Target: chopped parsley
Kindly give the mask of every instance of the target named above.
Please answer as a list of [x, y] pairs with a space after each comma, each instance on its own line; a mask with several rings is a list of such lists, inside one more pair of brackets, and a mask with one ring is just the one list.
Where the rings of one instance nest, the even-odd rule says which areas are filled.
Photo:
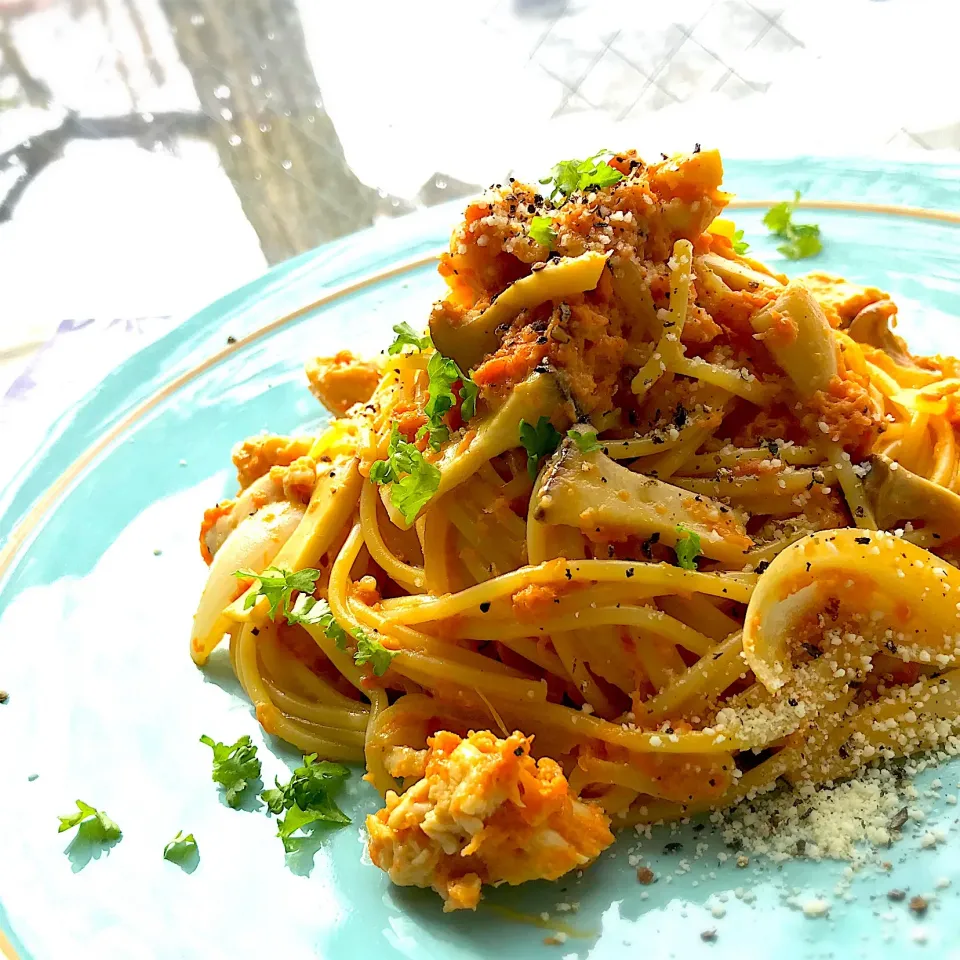
[[369, 663], [376, 676], [383, 676], [397, 652], [386, 649], [376, 638], [372, 638], [362, 630], [357, 630], [356, 637], [356, 651], [354, 655], [354, 660], [359, 667]]
[[739, 255], [746, 253], [750, 246], [750, 244], [743, 240], [744, 233], [743, 229], [738, 229], [734, 232], [732, 244], [735, 253]]
[[105, 813], [78, 799], [76, 803], [78, 811], [67, 816], [59, 816], [60, 824], [58, 829], [60, 833], [87, 823], [86, 830], [90, 839], [94, 839], [101, 842], [114, 841], [120, 838], [122, 834], [120, 827]]
[[409, 346], [419, 351], [432, 347], [432, 342], [429, 335], [419, 336], [407, 321], [393, 326], [396, 338], [388, 348], [387, 353], [392, 356], [401, 352], [403, 348]]
[[554, 184], [549, 200], [553, 201], [558, 194], [568, 199], [573, 193], [591, 188], [601, 189], [619, 182], [624, 175], [605, 161], [598, 160], [601, 156], [608, 155], [610, 151], [602, 150], [584, 160], [571, 160], [561, 161], [554, 166], [549, 177], [540, 180], [541, 184]]
[[468, 376], [461, 376], [461, 383], [460, 391], [461, 403], [461, 417], [466, 422], [473, 418], [476, 413], [476, 407], [479, 391], [478, 385]]
[[680, 567], [689, 570], [697, 570], [696, 558], [701, 555], [701, 540], [698, 534], [685, 528], [681, 525], [677, 525], [677, 531], [680, 535], [675, 546], [676, 557]]
[[324, 599], [317, 600], [312, 596], [305, 594], [301, 594], [293, 608], [287, 615], [287, 623], [308, 626], [318, 626], [323, 629], [327, 637], [334, 641], [338, 648], [345, 649], [347, 639], [349, 635], [339, 624], [335, 619], [328, 602]]
[[527, 453], [527, 467], [531, 479], [536, 479], [542, 459], [551, 455], [558, 447], [562, 438], [561, 434], [556, 430], [548, 417], [541, 416], [536, 426], [531, 425], [521, 418], [519, 425], [519, 435], [520, 441]]
[[285, 852], [291, 853], [296, 851], [304, 837], [294, 835], [301, 829], [311, 823], [320, 821], [343, 825], [351, 822], [330, 795], [332, 791], [342, 785], [349, 775], [348, 768], [338, 763], [327, 761], [317, 762], [317, 754], [303, 755], [303, 765], [295, 769], [291, 778], [285, 785], [275, 778], [275, 788], [265, 790], [260, 794], [270, 812], [278, 816], [285, 814], [278, 822], [278, 835], [282, 840]]
[[193, 834], [184, 835], [179, 830], [175, 837], [164, 847], [163, 858], [178, 865], [182, 865], [198, 853], [198, 847]]
[[233, 808], [238, 807], [241, 801], [241, 795], [250, 781], [260, 777], [261, 763], [257, 756], [257, 747], [252, 745], [249, 735], [242, 735], [235, 744], [229, 746], [216, 741], [204, 734], [199, 740], [213, 749], [212, 780], [225, 787], [225, 797], [228, 805]]
[[814, 224], [795, 224], [792, 218], [793, 212], [801, 196], [800, 191], [794, 191], [794, 201], [784, 201], [775, 205], [768, 210], [763, 219], [763, 223], [775, 235], [786, 242], [776, 248], [782, 254], [792, 260], [808, 258], [817, 255], [822, 249], [819, 226]]
[[553, 220], [553, 216], [534, 216], [531, 221], [529, 226], [528, 233], [531, 239], [551, 250], [556, 239], [556, 234], [552, 227]]
[[471, 419], [476, 411], [476, 404], [479, 388], [468, 375], [463, 373], [455, 361], [435, 352], [430, 358], [427, 368], [428, 378], [428, 399], [424, 409], [428, 422], [421, 429], [417, 436], [428, 436], [431, 447], [436, 450], [449, 438], [450, 432], [443, 418], [455, 406], [457, 399], [453, 389], [455, 383], [460, 382], [461, 415], [464, 421]]
[[403, 516], [409, 525], [438, 489], [441, 477], [439, 468], [428, 462], [414, 444], [409, 443], [401, 438], [396, 424], [394, 423], [388, 449], [388, 459], [374, 462], [370, 470], [370, 481], [379, 484], [391, 484], [390, 498], [393, 505]]
[[258, 591], [248, 594], [244, 603], [244, 609], [251, 609], [261, 597], [267, 598], [271, 618], [275, 620], [278, 610], [284, 614], [290, 623], [296, 622], [291, 619], [291, 600], [294, 590], [306, 594], [312, 594], [317, 580], [320, 575], [319, 569], [307, 568], [292, 573], [276, 567], [269, 567], [260, 574], [239, 570], [234, 572], [234, 576], [243, 579], [255, 579], [259, 581]]
[[301, 595], [293, 609], [288, 615], [288, 622], [321, 627], [328, 638], [334, 641], [339, 649], [346, 650], [348, 639], [356, 639], [354, 658], [358, 666], [370, 663], [375, 674], [380, 677], [385, 673], [395, 653], [382, 646], [381, 642], [370, 638], [362, 629], [357, 629], [354, 637], [336, 621], [328, 602], [323, 599], [317, 600], [312, 597]]
[[600, 446], [597, 433], [595, 429], [586, 427], [582, 429], [575, 427], [568, 430], [567, 435], [574, 442], [581, 453], [589, 453], [598, 450]]

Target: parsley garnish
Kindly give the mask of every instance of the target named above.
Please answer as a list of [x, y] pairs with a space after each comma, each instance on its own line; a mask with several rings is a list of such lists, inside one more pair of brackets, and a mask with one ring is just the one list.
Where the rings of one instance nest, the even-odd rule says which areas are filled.
[[431, 447], [439, 450], [441, 443], [449, 439], [450, 431], [442, 419], [454, 406], [457, 399], [452, 388], [454, 383], [460, 380], [461, 415], [464, 421], [470, 420], [476, 411], [476, 404], [479, 388], [470, 377], [462, 372], [455, 361], [435, 352], [430, 358], [427, 368], [428, 378], [428, 400], [423, 410], [429, 421], [417, 435], [428, 435]]
[[539, 181], [543, 184], [553, 183], [553, 189], [550, 195], [551, 201], [559, 194], [566, 198], [578, 191], [584, 191], [591, 187], [602, 189], [618, 182], [624, 177], [621, 172], [604, 161], [597, 160], [610, 151], [602, 150], [584, 160], [573, 160], [561, 161], [553, 167], [550, 176]]
[[358, 628], [354, 637], [337, 622], [327, 601], [301, 595], [293, 609], [288, 615], [288, 622], [321, 627], [328, 638], [332, 639], [340, 650], [346, 650], [348, 639], [355, 639], [356, 643], [354, 658], [357, 665], [361, 666], [370, 663], [376, 676], [381, 676], [385, 673], [395, 653], [382, 646], [380, 642], [369, 637], [363, 630]]
[[339, 824], [346, 824], [351, 822], [329, 795], [332, 790], [340, 786], [350, 774], [348, 768], [340, 764], [328, 761], [317, 762], [317, 754], [303, 756], [303, 765], [295, 769], [290, 780], [283, 785], [275, 778], [276, 788], [262, 791], [261, 796], [272, 813], [278, 816], [285, 812], [283, 819], [278, 822], [278, 835], [282, 840], [286, 853], [294, 852], [304, 837], [293, 835], [300, 829], [313, 822], [322, 821]]
[[743, 240], [744, 233], [743, 229], [738, 229], [734, 232], [732, 244], [735, 253], [742, 256], [749, 249], [750, 245], [749, 243]]
[[422, 453], [413, 445], [400, 437], [396, 423], [394, 423], [388, 449], [388, 459], [374, 462], [370, 470], [370, 481], [379, 484], [392, 484], [390, 495], [392, 504], [401, 513], [408, 524], [413, 522], [417, 515], [438, 489], [440, 481], [440, 469], [426, 461]]
[[567, 435], [574, 442], [581, 453], [589, 453], [597, 450], [601, 447], [598, 439], [597, 430], [590, 428], [579, 429], [575, 427], [568, 430]]
[[401, 352], [405, 346], [410, 346], [419, 351], [432, 347], [432, 342], [429, 335], [419, 336], [407, 321], [393, 326], [396, 338], [388, 348], [387, 353], [392, 356]]
[[785, 240], [785, 243], [777, 247], [778, 252], [793, 260], [813, 257], [822, 250], [819, 225], [810, 224], [795, 224], [792, 220], [792, 214], [801, 196], [800, 191], [794, 191], [794, 202], [784, 201], [773, 206], [764, 216], [763, 222], [773, 234]]
[[122, 833], [120, 827], [105, 812], [100, 811], [81, 800], [76, 800], [78, 811], [70, 815], [59, 817], [60, 823], [58, 832], [63, 832], [86, 823], [89, 824], [90, 839], [95, 839], [102, 842], [107, 841], [113, 841], [119, 839]]
[[345, 649], [347, 639], [349, 635], [339, 624], [335, 619], [328, 602], [324, 599], [318, 600], [311, 596], [302, 593], [291, 611], [287, 613], [287, 620], [289, 624], [313, 625], [320, 626], [324, 631], [327, 637], [333, 640], [338, 648]]
[[199, 851], [193, 833], [184, 836], [179, 830], [175, 837], [164, 847], [163, 858], [181, 866]]
[[312, 594], [316, 581], [320, 575], [320, 571], [313, 568], [307, 568], [292, 573], [276, 567], [269, 567], [260, 574], [239, 570], [234, 572], [234, 576], [243, 579], [255, 579], [259, 581], [258, 591], [248, 594], [244, 603], [244, 609], [251, 609], [261, 596], [267, 599], [271, 618], [275, 620], [278, 610], [287, 616], [288, 622], [296, 622], [290, 619], [292, 592], [297, 591], [307, 594]]
[[479, 390], [479, 386], [468, 376], [461, 376], [461, 383], [460, 393], [461, 401], [461, 417], [466, 422], [473, 418], [476, 412], [476, 407]]
[[382, 645], [379, 640], [372, 638], [362, 630], [356, 630], [356, 650], [354, 658], [357, 665], [362, 666], [369, 663], [376, 676], [383, 676], [397, 652], [389, 650]]
[[697, 570], [696, 559], [701, 553], [701, 543], [700, 536], [678, 524], [677, 531], [680, 535], [675, 546], [675, 550], [678, 562], [681, 567], [688, 570]]
[[225, 797], [228, 805], [233, 808], [238, 807], [241, 801], [241, 795], [250, 781], [260, 776], [261, 763], [257, 756], [257, 747], [252, 745], [249, 735], [242, 735], [235, 744], [229, 746], [216, 741], [204, 734], [199, 740], [213, 749], [212, 779], [226, 788]]
[[531, 239], [538, 243], [551, 249], [556, 239], [556, 233], [552, 228], [553, 216], [534, 216], [531, 221], [529, 226], [528, 233]]
[[521, 444], [525, 448], [528, 457], [527, 466], [531, 479], [536, 479], [542, 459], [552, 454], [558, 447], [562, 438], [560, 433], [556, 430], [548, 417], [541, 416], [536, 426], [531, 425], [521, 418], [519, 425], [519, 436]]

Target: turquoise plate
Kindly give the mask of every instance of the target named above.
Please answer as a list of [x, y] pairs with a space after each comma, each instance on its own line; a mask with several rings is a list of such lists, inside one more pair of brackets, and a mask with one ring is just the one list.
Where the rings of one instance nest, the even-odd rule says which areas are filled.
[[[364, 855], [362, 817], [378, 805], [372, 788], [354, 776], [345, 804], [354, 824], [326, 836], [313, 855], [286, 861], [272, 821], [253, 809], [229, 810], [210, 779], [210, 751], [197, 742], [203, 732], [228, 742], [247, 732], [260, 745], [266, 782], [298, 759], [281, 743], [262, 734], [221, 650], [202, 673], [192, 665], [187, 648], [192, 612], [206, 573], [195, 544], [201, 511], [233, 488], [229, 454], [234, 441], [264, 428], [285, 432], [323, 419], [300, 374], [305, 358], [350, 347], [373, 351], [386, 344], [393, 323], [421, 324], [442, 286], [431, 264], [459, 211], [449, 205], [305, 254], [216, 303], [120, 366], [40, 439], [0, 502], [0, 678], [10, 700], [0, 708], [3, 788], [0, 792], [0, 952], [26, 960], [52, 960], [81, 955], [102, 958], [350, 958], [611, 957], [739, 958], [960, 956], [955, 918], [960, 846], [952, 807], [935, 798], [956, 788], [960, 767], [954, 762], [919, 777], [918, 791], [931, 793], [927, 823], [908, 826], [887, 854], [889, 874], [830, 861], [755, 862], [739, 870], [709, 823], [654, 830], [651, 840], [627, 836], [579, 878], [490, 891], [476, 914], [444, 915], [433, 893], [393, 888]], [[901, 302], [902, 332], [919, 352], [960, 352], [955, 320], [960, 286], [960, 166], [806, 160], [728, 163], [727, 183], [741, 198], [734, 215], [758, 254], [788, 271], [827, 269], [889, 289]], [[820, 222], [825, 246], [816, 261], [782, 263], [760, 222], [764, 207], [797, 188], [813, 203], [803, 218]], [[88, 846], [55, 828], [77, 797], [106, 810], [123, 828], [123, 840], [107, 850]], [[180, 829], [196, 834], [201, 858], [191, 874], [162, 859], [163, 845]], [[929, 897], [930, 907], [922, 918], [885, 895], [894, 886]], [[829, 914], [812, 919], [789, 904], [817, 896], [829, 900]], [[642, 887], [630, 862], [639, 851], [660, 881]], [[933, 824], [947, 840], [929, 850], [920, 840]], [[565, 943], [543, 943], [555, 930], [568, 934]], [[682, 852], [664, 853], [666, 843], [683, 843]]]

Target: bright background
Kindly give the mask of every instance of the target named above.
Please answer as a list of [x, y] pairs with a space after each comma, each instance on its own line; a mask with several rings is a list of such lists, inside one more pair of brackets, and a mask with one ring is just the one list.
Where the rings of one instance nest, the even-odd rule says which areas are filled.
[[728, 156], [822, 154], [922, 156], [960, 149], [960, 107], [955, 76], [960, 4], [955, 0], [616, 0], [364, 0], [0, 0], [0, 425], [15, 399], [18, 418], [37, 401], [36, 352], [58, 332], [71, 344], [44, 396], [53, 403], [81, 354], [86, 381], [214, 298], [263, 272], [268, 265], [347, 233], [462, 195], [511, 171], [536, 178], [561, 157], [637, 145], [649, 155], [715, 144]]

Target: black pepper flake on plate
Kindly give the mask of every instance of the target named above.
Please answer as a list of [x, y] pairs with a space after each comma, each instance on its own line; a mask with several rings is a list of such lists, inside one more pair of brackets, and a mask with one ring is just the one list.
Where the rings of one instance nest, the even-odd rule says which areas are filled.
[[714, 927], [701, 931], [700, 936], [701, 940], [705, 942], [714, 942], [717, 938], [717, 931]]
[[679, 851], [683, 848], [683, 844], [680, 842], [669, 842], [664, 846], [663, 851], [664, 854], [670, 854], [675, 853]]
[[900, 830], [905, 824], [908, 818], [908, 807], [903, 807], [892, 817], [889, 823], [889, 828], [892, 830]]
[[230, 345], [234, 344], [238, 341], [237, 340], [234, 336], [230, 335], [228, 335], [226, 339], [227, 344]]
[[901, 902], [906, 898], [906, 894], [904, 890], [900, 889], [892, 889], [887, 893], [887, 897], [890, 901], [897, 902]]

